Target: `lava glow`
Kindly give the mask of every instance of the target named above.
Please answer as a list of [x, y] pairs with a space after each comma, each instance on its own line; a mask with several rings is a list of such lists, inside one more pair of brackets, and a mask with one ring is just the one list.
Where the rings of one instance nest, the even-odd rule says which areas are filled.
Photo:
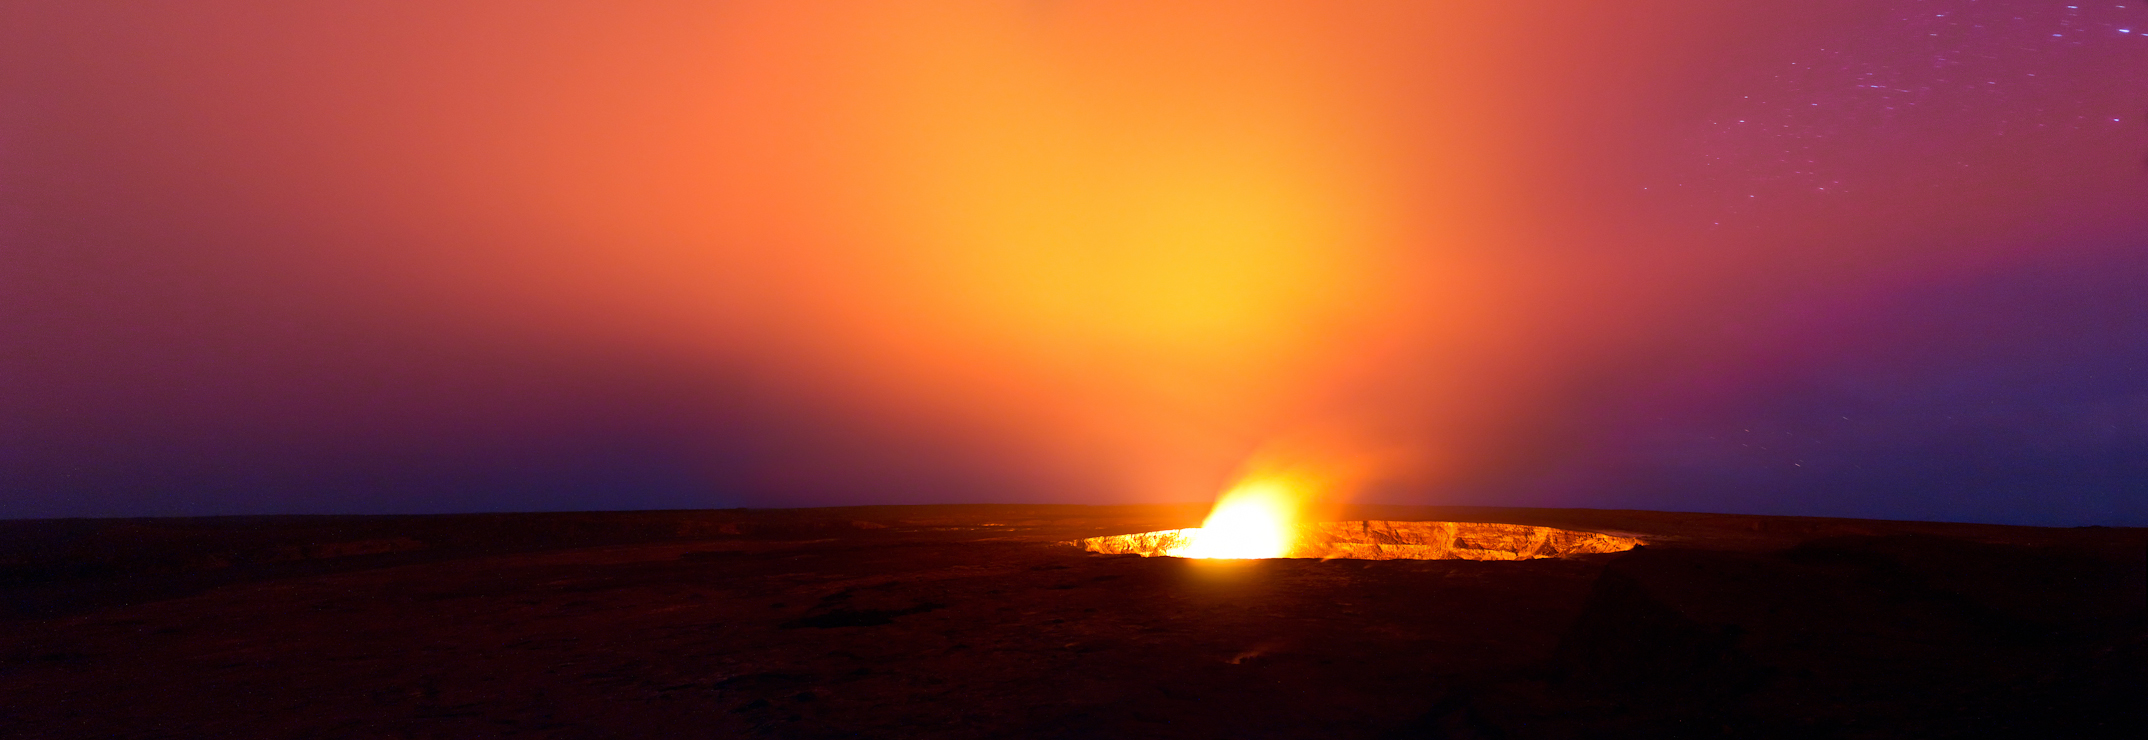
[[[2147, 174], [2148, 4], [1843, 0], [1829, 2], [1285, 0], [461, 0], [111, 2], [0, 0], [0, 518], [277, 513], [422, 513], [948, 503], [1138, 504], [1231, 492], [1214, 511], [1202, 558], [1274, 552], [1286, 522], [1326, 519], [1329, 502], [1663, 509], [2049, 524], [2147, 524], [2148, 397]], [[1297, 461], [1243, 474], [1274, 439]], [[1328, 458], [1378, 455], [1361, 476]]]
[[1243, 483], [1222, 496], [1200, 528], [1184, 531], [1192, 537], [1189, 543], [1170, 552], [1171, 556], [1206, 559], [1256, 559], [1286, 557], [1295, 546], [1301, 497], [1286, 483], [1262, 480]]

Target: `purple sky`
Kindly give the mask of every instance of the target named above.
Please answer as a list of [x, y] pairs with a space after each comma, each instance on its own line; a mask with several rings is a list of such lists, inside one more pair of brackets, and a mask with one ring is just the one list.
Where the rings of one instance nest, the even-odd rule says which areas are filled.
[[1408, 4], [951, 2], [931, 13], [819, 3], [384, 3], [313, 9], [242, 0], [186, 5], [29, 0], [0, 6], [0, 517], [617, 509], [957, 502], [1121, 502], [1207, 499], [1254, 450], [1317, 428], [1416, 460], [1369, 481], [1360, 498], [1392, 502], [1656, 509], [2067, 525], [2148, 525], [2148, 2], [1924, 1], [1513, 3], [1473, 11]]

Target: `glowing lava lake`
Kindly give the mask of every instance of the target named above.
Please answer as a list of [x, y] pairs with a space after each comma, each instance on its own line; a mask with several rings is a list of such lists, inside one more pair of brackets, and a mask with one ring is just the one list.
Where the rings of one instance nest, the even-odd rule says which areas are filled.
[[1219, 559], [1294, 558], [1388, 560], [1519, 560], [1626, 551], [1645, 543], [1628, 536], [1526, 525], [1466, 522], [1345, 521], [1294, 525], [1288, 528], [1289, 536], [1275, 540], [1281, 546], [1264, 555], [1236, 544], [1235, 536], [1216, 537], [1217, 529], [1198, 527], [1086, 538], [1077, 543], [1084, 549], [1096, 553]]

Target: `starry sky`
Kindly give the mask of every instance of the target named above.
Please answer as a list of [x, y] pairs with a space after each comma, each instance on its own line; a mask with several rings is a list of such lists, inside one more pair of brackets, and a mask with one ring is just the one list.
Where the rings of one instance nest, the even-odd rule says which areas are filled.
[[2148, 525], [2148, 279], [2148, 4], [1956, 0], [1402, 2], [961, 0], [921, 3], [680, 0], [321, 4], [210, 0], [185, 5], [31, 0], [0, 5], [0, 517], [571, 510], [972, 502], [1205, 501], [1254, 461], [1288, 459], [1338, 472], [1338, 495], [1379, 502], [1623, 508], [2063, 525]]

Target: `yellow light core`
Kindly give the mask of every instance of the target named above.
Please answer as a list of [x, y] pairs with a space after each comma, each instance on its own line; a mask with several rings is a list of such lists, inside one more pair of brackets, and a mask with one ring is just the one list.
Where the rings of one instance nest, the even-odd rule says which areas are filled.
[[1286, 486], [1273, 482], [1251, 482], [1237, 487], [1221, 497], [1200, 529], [1187, 531], [1192, 540], [1190, 544], [1170, 552], [1171, 556], [1207, 559], [1256, 559], [1286, 557], [1296, 544], [1298, 499]]

